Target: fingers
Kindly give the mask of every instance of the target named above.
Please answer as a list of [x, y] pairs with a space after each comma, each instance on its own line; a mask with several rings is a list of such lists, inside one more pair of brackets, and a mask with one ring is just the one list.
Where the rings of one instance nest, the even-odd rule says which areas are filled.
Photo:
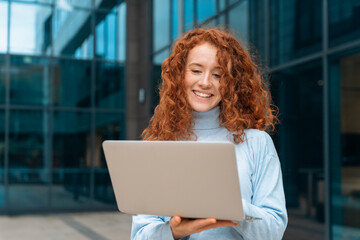
[[239, 223], [230, 221], [224, 220], [217, 220], [216, 223], [210, 224], [205, 226], [200, 229], [200, 231], [202, 231], [215, 228], [224, 227], [230, 227], [238, 225], [238, 224]]
[[180, 216], [176, 215], [177, 216], [173, 216], [170, 220], [170, 224], [175, 227], [179, 225], [180, 224], [182, 220]]

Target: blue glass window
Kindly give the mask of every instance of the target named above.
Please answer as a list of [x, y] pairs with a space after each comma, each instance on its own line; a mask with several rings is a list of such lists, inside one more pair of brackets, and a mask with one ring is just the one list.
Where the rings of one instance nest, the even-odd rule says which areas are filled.
[[321, 51], [322, 35], [322, 1], [302, 0], [303, 1], [289, 0], [270, 0], [270, 64], [274, 66], [295, 59]]
[[153, 50], [156, 51], [170, 44], [170, 0], [154, 0], [153, 3], [154, 12], [153, 27], [154, 31], [153, 38], [154, 36], [153, 43]]
[[90, 10], [83, 10], [72, 8], [69, 9], [56, 7], [54, 10], [54, 15], [51, 22], [52, 24], [53, 52], [55, 56], [69, 56], [77, 58], [85, 59], [93, 57], [93, 37], [91, 29], [91, 20], [92, 18]]
[[10, 63], [12, 70], [10, 74], [10, 104], [19, 105], [48, 105], [50, 101], [51, 72], [50, 63], [48, 59], [31, 57], [25, 56], [11, 56]]
[[56, 208], [74, 208], [79, 209], [90, 206], [90, 168], [92, 167], [91, 152], [91, 133], [90, 129], [91, 123], [91, 115], [87, 112], [78, 112], [54, 111], [54, 117], [53, 130], [54, 134], [53, 141], [53, 153], [52, 160], [53, 168], [52, 177], [53, 181], [52, 194], [52, 206]]
[[171, 13], [172, 19], [172, 40], [177, 38], [179, 33], [179, 29], [178, 22], [179, 15], [178, 10], [179, 12], [179, 8], [178, 4], [182, 1], [172, 0], [172, 15]]
[[[281, 161], [284, 183], [284, 187], [288, 209], [301, 209], [300, 203], [300, 199], [307, 201], [306, 212], [308, 217], [317, 217], [319, 221], [324, 221], [324, 195], [313, 193], [324, 193], [323, 182], [324, 184], [323, 147], [323, 86], [321, 61], [319, 60], [280, 71], [272, 74], [271, 83], [271, 91], [274, 102], [279, 109], [279, 118], [281, 124], [277, 125], [277, 129], [273, 138]], [[311, 176], [314, 182], [308, 182]], [[314, 189], [308, 188], [309, 184]], [[312, 201], [308, 200], [312, 197]]]
[[116, 55], [118, 51], [117, 49], [118, 35], [117, 33], [118, 29], [118, 14], [115, 8], [113, 12], [98, 12], [96, 15], [96, 20], [97, 24], [96, 29], [96, 57], [101, 59], [114, 60], [118, 59]]
[[235, 31], [235, 36], [239, 38], [240, 40], [247, 41], [248, 39], [248, 1], [242, 1], [241, 3], [237, 5], [233, 8], [229, 10], [229, 26], [230, 24], [232, 30]]
[[11, 4], [10, 27], [10, 53], [33, 54], [37, 54], [46, 55], [50, 54], [51, 38], [50, 34], [51, 22], [51, 10], [50, 6], [39, 5], [31, 4], [25, 4], [15, 2]]
[[339, 56], [331, 56], [329, 63], [330, 90], [329, 95], [330, 107], [329, 105], [330, 115], [329, 119], [330, 125], [330, 134], [329, 138], [330, 144], [330, 177], [331, 194], [329, 202], [335, 203], [331, 205], [331, 225], [332, 239], [354, 239], [358, 238], [360, 230], [360, 216], [359, 212], [360, 198], [360, 117], [359, 113], [360, 99], [359, 91], [360, 87], [359, 69], [360, 59], [360, 54], [358, 50], [356, 52], [344, 53]]
[[6, 63], [6, 59], [5, 55], [1, 55], [0, 53], [0, 105], [3, 104], [5, 104], [6, 100], [6, 70], [7, 68]]
[[126, 2], [124, 2], [119, 5], [119, 11], [118, 9], [119, 15], [119, 25], [118, 23], [119, 28], [118, 31], [119, 35], [118, 39], [119, 39], [117, 46], [118, 44], [118, 52], [119, 50], [118, 56], [119, 60], [123, 62], [126, 60], [126, 13]]
[[11, 110], [9, 118], [9, 168], [8, 175], [9, 189], [8, 193], [9, 201], [8, 209], [37, 209], [49, 206], [48, 198], [49, 192], [48, 193], [49, 171], [50, 163], [47, 148], [50, 141], [49, 136], [49, 122], [50, 116], [48, 111], [26, 110]]
[[187, 31], [193, 28], [195, 24], [194, 19], [194, 0], [184, 0], [184, 27], [185, 31]]
[[94, 196], [96, 200], [106, 203], [111, 204], [115, 203], [115, 199], [111, 183], [108, 172], [107, 165], [105, 160], [102, 146], [102, 142], [106, 140], [121, 140], [126, 138], [125, 127], [125, 119], [124, 114], [120, 113], [100, 113], [100, 112], [95, 115], [96, 126], [95, 133], [96, 136], [95, 141], [95, 159], [94, 163], [95, 171], [95, 191]]
[[199, 24], [200, 24], [205, 20], [210, 17], [216, 14], [216, 1], [214, 0], [197, 0], [197, 19]]
[[96, 79], [95, 100], [95, 104], [97, 108], [102, 108], [125, 109], [125, 78], [124, 65], [109, 63], [96, 63]]
[[5, 207], [5, 203], [4, 180], [4, 170], [5, 150], [3, 146], [4, 146], [5, 138], [5, 111], [2, 109], [0, 109], [0, 153], [0, 209]]
[[8, 4], [9, 3], [0, 1], [0, 53], [8, 52], [7, 51], [8, 47], [7, 43], [8, 33], [7, 28], [8, 30]]
[[330, 46], [334, 46], [360, 38], [360, 1], [356, 0], [328, 0], [329, 28], [329, 34]]
[[87, 108], [91, 106], [91, 61], [69, 60], [55, 60], [53, 63], [53, 95], [54, 93], [53, 100], [54, 106], [73, 107], [81, 108], [85, 107]]

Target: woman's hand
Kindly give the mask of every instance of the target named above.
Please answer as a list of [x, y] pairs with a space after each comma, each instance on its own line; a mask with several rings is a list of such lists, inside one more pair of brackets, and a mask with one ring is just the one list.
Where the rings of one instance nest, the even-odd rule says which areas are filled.
[[231, 220], [217, 220], [214, 218], [198, 219], [192, 220], [184, 218], [179, 217], [181, 216], [176, 215], [170, 219], [170, 225], [174, 239], [180, 239], [195, 233], [201, 232], [205, 230], [221, 227], [236, 226], [238, 223], [230, 221]]

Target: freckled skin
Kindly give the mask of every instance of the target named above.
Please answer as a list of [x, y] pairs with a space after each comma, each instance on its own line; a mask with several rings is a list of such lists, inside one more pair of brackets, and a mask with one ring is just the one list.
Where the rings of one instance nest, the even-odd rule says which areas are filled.
[[187, 99], [193, 110], [200, 112], [208, 111], [217, 106], [221, 100], [221, 96], [219, 91], [221, 70], [217, 60], [217, 48], [206, 42], [194, 47], [189, 53], [186, 64], [185, 78], [184, 80]]

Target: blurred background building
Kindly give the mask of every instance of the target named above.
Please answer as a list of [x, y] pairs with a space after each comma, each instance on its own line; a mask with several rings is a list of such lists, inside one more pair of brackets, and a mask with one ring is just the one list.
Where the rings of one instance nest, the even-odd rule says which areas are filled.
[[229, 26], [253, 54], [266, 73], [265, 77], [270, 83], [274, 101], [279, 108], [281, 122], [273, 136], [282, 165], [285, 192], [290, 216], [300, 215], [323, 224], [324, 239], [357, 239], [360, 229], [360, 0], [127, 0], [0, 0], [0, 214], [17, 213], [116, 209], [115, 200], [101, 146], [104, 139], [139, 139], [158, 101], [157, 88], [160, 78], [160, 65], [169, 54], [173, 41], [184, 32], [197, 26]]

